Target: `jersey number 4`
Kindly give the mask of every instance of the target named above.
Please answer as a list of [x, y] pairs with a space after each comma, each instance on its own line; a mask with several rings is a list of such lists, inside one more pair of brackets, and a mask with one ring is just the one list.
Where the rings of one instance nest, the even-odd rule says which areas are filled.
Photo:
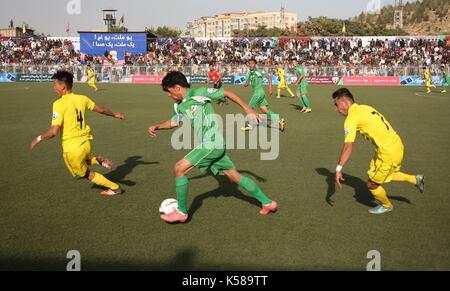
[[83, 123], [84, 119], [83, 118], [81, 109], [79, 112], [78, 109], [76, 109], [77, 121], [78, 122], [80, 123], [80, 129], [83, 129]]

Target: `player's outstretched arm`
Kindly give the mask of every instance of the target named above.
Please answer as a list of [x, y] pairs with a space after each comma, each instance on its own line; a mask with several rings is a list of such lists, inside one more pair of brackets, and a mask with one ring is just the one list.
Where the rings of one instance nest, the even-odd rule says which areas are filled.
[[56, 125], [54, 126], [53, 126], [46, 132], [33, 139], [30, 146], [30, 150], [33, 150], [40, 142], [51, 139], [57, 135], [60, 131], [60, 126]]
[[178, 125], [174, 123], [173, 119], [169, 119], [159, 124], [151, 126], [148, 129], [148, 133], [150, 137], [154, 138], [158, 135], [157, 134], [156, 132], [159, 130], [165, 130], [172, 129], [178, 127]]
[[342, 188], [341, 182], [345, 180], [344, 179], [342, 175], [342, 169], [350, 158], [353, 150], [353, 143], [349, 142], [344, 144], [337, 169], [336, 170], [335, 180], [340, 189]]
[[241, 85], [241, 88], [245, 88], [249, 86], [250, 84], [249, 80], [247, 79], [246, 83], [243, 85]]
[[124, 120], [125, 118], [123, 113], [115, 112], [113, 112], [109, 109], [105, 107], [97, 105], [96, 104], [93, 110], [93, 111], [100, 114], [108, 116], [113, 117], [120, 120]]
[[224, 93], [225, 96], [244, 109], [245, 112], [247, 117], [251, 118], [253, 120], [257, 123], [261, 122], [260, 121], [260, 119], [259, 114], [249, 107], [247, 103], [242, 100], [238, 95], [231, 91], [225, 90]]

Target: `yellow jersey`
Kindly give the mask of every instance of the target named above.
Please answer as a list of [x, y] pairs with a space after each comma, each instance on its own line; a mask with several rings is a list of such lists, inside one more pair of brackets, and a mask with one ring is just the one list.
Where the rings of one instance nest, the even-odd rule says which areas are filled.
[[355, 142], [356, 136], [356, 132], [358, 132], [375, 146], [378, 154], [383, 155], [391, 156], [398, 153], [399, 146], [403, 146], [400, 138], [393, 128], [383, 115], [378, 112], [377, 110], [370, 106], [364, 105], [359, 105], [355, 103], [349, 108], [348, 115], [344, 123], [345, 139], [345, 143], [350, 143]]
[[63, 96], [53, 103], [53, 109], [52, 126], [57, 125], [61, 127], [61, 136], [63, 152], [71, 152], [77, 150], [85, 142], [93, 139], [90, 127], [86, 123], [86, 118], [85, 113], [87, 109], [91, 111], [95, 108], [95, 104], [92, 100], [85, 96], [70, 93]]
[[93, 69], [89, 68], [88, 69], [87, 71], [89, 79], [93, 79], [95, 76]]
[[284, 82], [285, 80], [285, 73], [283, 69], [282, 68], [278, 68], [277, 74], [278, 74], [280, 82]]
[[424, 73], [424, 77], [426, 81], [430, 81], [430, 72], [429, 71], [425, 71]]

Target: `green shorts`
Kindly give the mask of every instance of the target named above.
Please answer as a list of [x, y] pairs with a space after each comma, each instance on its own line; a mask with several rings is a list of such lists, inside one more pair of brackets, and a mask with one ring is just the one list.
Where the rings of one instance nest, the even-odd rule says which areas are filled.
[[214, 175], [223, 175], [223, 170], [236, 170], [235, 166], [231, 160], [226, 153], [226, 149], [211, 149], [205, 148], [200, 146], [194, 149], [188, 154], [186, 155], [185, 159], [189, 161], [193, 166], [199, 169], [202, 173], [206, 173], [209, 168]]
[[249, 104], [250, 107], [252, 108], [256, 108], [269, 105], [268, 101], [266, 100], [265, 93], [263, 90], [258, 90], [256, 91], [255, 91]]
[[305, 82], [305, 83], [302, 82], [298, 87], [297, 85], [296, 92], [299, 94], [303, 95], [308, 93], [308, 83]]

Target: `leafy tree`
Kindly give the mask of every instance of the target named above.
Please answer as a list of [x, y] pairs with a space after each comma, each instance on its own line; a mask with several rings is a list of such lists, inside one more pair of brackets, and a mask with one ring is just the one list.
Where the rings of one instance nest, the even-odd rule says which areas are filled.
[[151, 27], [145, 29], [146, 32], [157, 37], [163, 38], [164, 37], [179, 37], [181, 34], [181, 30], [177, 29], [178, 28], [173, 28], [166, 26], [158, 26], [157, 28]]

